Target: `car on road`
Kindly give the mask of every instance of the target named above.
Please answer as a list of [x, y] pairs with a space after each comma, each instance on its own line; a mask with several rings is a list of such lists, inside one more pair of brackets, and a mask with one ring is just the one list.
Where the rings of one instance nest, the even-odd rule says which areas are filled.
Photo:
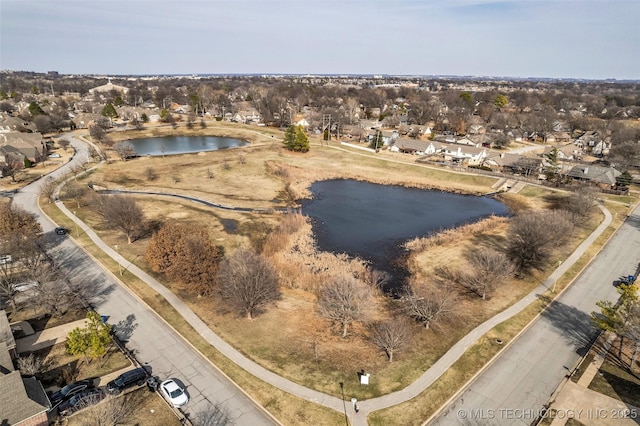
[[78, 394], [86, 390], [94, 388], [93, 380], [87, 379], [71, 383], [63, 387], [59, 390], [52, 393], [49, 397], [50, 402], [54, 407], [62, 402], [66, 401]]
[[60, 415], [67, 416], [77, 411], [97, 403], [102, 400], [105, 396], [104, 392], [99, 389], [89, 389], [91, 390], [86, 390], [72, 397], [68, 400], [61, 403], [58, 408]]
[[169, 379], [161, 383], [160, 388], [163, 395], [172, 406], [177, 408], [182, 406], [186, 404], [189, 400], [189, 398], [185, 391], [185, 389], [181, 386], [173, 379]]
[[55, 233], [58, 235], [65, 235], [67, 234], [67, 230], [63, 227], [56, 227], [55, 229]]
[[137, 368], [123, 373], [115, 379], [107, 383], [106, 387], [106, 391], [111, 394], [117, 394], [121, 392], [126, 389], [135, 385], [139, 386], [143, 385], [146, 381], [148, 376], [147, 371], [143, 368]]

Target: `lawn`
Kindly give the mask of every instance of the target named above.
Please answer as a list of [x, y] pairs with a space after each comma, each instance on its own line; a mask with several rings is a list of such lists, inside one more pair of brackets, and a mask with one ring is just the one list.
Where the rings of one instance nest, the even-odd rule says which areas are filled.
[[619, 400], [636, 407], [640, 407], [640, 367], [635, 369], [634, 374], [632, 374], [625, 368], [621, 368], [611, 354], [605, 361], [589, 386], [589, 388], [595, 391]]
[[[70, 355], [66, 352], [66, 343], [60, 343], [55, 345], [45, 348], [33, 352], [34, 357], [42, 360], [42, 364], [41, 373], [36, 375], [42, 382], [45, 387], [56, 386], [62, 386], [67, 383], [77, 380], [88, 379], [95, 379], [130, 366], [131, 362], [121, 353], [115, 345], [110, 346], [107, 353], [104, 357], [92, 360], [86, 359], [82, 356]], [[26, 352], [22, 357], [29, 356]]]

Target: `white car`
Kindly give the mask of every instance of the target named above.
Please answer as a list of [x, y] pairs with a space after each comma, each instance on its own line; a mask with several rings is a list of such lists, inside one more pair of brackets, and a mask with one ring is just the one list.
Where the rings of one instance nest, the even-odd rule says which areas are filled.
[[169, 403], [175, 407], [180, 407], [186, 404], [190, 400], [184, 389], [179, 385], [172, 379], [170, 379], [161, 383], [160, 388], [162, 393], [169, 402]]

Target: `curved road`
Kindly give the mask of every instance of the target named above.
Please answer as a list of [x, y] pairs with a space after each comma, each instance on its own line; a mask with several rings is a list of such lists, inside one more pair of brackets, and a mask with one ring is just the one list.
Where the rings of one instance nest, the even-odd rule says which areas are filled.
[[[91, 287], [95, 296], [90, 302], [100, 314], [108, 316], [108, 321], [115, 325], [118, 336], [128, 342], [127, 347], [134, 351], [138, 360], [152, 369], [152, 373], [163, 379], [174, 377], [180, 380], [186, 385], [190, 401], [183, 409], [191, 418], [215, 405], [225, 409], [236, 425], [272, 425], [278, 423], [274, 419], [207, 360], [202, 357], [179, 335], [136, 297], [116, 281], [115, 277], [103, 269], [69, 238], [58, 236], [53, 232], [55, 225], [42, 213], [36, 204], [42, 180], [29, 185], [13, 196], [14, 203], [35, 214], [42, 225], [45, 236], [51, 243], [50, 254], [62, 267], [72, 282]], [[71, 167], [87, 160], [87, 146], [72, 137], [71, 142], [77, 153], [71, 161], [50, 175], [56, 179], [69, 172]]]

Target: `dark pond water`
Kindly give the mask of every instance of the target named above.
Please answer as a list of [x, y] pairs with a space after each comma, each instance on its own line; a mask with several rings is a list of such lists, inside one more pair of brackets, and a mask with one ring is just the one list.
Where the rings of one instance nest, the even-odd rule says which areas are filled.
[[407, 240], [475, 221], [491, 215], [505, 215], [509, 213], [506, 206], [492, 198], [463, 195], [444, 192], [375, 184], [350, 180], [329, 180], [314, 183], [311, 187], [314, 199], [302, 201], [302, 213], [312, 218], [314, 235], [320, 250], [358, 256], [371, 262], [374, 268], [388, 272], [394, 276], [387, 289], [396, 289], [407, 274], [396, 264], [403, 252], [401, 245]]
[[139, 155], [144, 156], [148, 155], [153, 156], [192, 153], [225, 149], [239, 147], [247, 144], [247, 142], [242, 140], [231, 138], [208, 136], [170, 136], [166, 137], [162, 137], [135, 139], [129, 141]]

